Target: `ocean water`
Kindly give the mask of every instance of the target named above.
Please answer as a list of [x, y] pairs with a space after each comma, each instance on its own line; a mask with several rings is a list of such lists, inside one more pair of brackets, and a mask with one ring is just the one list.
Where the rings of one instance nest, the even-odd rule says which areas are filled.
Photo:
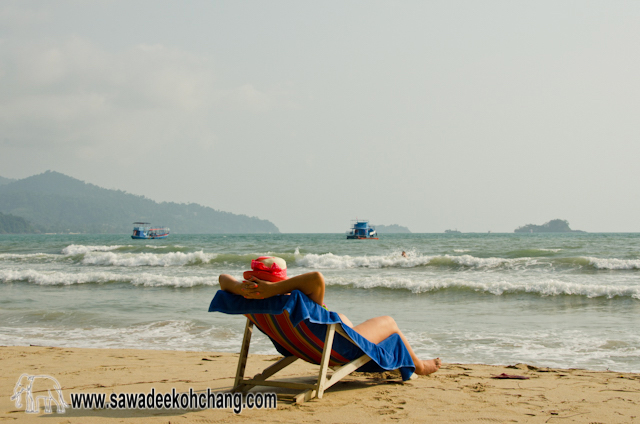
[[[396, 319], [418, 354], [426, 358], [439, 356], [446, 362], [500, 364], [526, 363], [539, 366], [640, 372], [640, 234], [407, 234], [381, 235], [380, 240], [346, 240], [344, 234], [219, 235], [173, 235], [164, 240], [133, 240], [127, 235], [0, 235], [0, 345], [29, 345], [110, 348], [166, 349], [238, 352], [245, 318], [207, 312], [209, 303], [218, 288], [217, 276], [224, 272], [240, 277], [252, 258], [262, 255], [278, 255], [287, 260], [289, 277], [316, 269], [324, 273], [327, 283], [326, 302], [330, 309], [344, 313], [356, 324], [372, 316], [391, 315]], [[259, 335], [252, 342], [252, 353], [276, 354], [266, 337]]]

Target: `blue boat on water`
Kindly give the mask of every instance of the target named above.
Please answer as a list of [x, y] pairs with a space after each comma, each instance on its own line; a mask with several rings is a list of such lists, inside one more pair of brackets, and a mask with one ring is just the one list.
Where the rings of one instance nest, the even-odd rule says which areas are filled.
[[377, 233], [374, 227], [369, 225], [368, 220], [358, 220], [356, 219], [351, 229], [347, 233], [347, 239], [361, 239], [378, 240]]
[[133, 222], [134, 227], [133, 230], [132, 239], [162, 239], [168, 237], [170, 230], [168, 227], [152, 227], [150, 223], [146, 222]]

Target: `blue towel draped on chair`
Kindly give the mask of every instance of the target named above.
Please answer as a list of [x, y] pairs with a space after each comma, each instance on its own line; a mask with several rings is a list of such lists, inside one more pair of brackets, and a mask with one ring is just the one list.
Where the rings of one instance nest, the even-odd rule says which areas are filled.
[[377, 372], [399, 369], [403, 380], [408, 380], [415, 370], [414, 363], [399, 335], [394, 334], [376, 345], [370, 342], [352, 329], [342, 323], [337, 313], [326, 310], [299, 291], [295, 290], [289, 295], [282, 295], [260, 300], [249, 299], [219, 290], [210, 304], [209, 312], [220, 312], [228, 314], [244, 314], [264, 333], [270, 338], [279, 353], [286, 357], [292, 355], [309, 362], [319, 364], [322, 355], [328, 324], [340, 324], [350, 341], [338, 333], [334, 337], [330, 361], [330, 366], [344, 364], [365, 354], [372, 359], [356, 371]]

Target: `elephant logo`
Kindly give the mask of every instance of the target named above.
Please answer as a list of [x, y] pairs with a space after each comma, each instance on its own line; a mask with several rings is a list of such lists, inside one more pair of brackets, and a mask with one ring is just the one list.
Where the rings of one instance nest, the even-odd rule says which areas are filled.
[[70, 406], [64, 400], [60, 384], [55, 378], [45, 375], [29, 375], [25, 373], [20, 376], [10, 399], [15, 402], [16, 409], [22, 407], [22, 394], [25, 393], [26, 413], [39, 413], [39, 404], [42, 399], [45, 409], [45, 413], [52, 413], [52, 403], [56, 403], [56, 409], [57, 413], [64, 413], [66, 408]]

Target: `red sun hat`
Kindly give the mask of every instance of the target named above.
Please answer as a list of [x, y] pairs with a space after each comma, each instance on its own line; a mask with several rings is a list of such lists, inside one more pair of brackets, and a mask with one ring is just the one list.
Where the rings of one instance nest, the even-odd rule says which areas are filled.
[[287, 270], [285, 259], [277, 257], [262, 256], [251, 261], [251, 265], [252, 271], [247, 271], [243, 273], [244, 280], [247, 280], [252, 277], [265, 281], [276, 282], [282, 281], [287, 279], [286, 269]]

